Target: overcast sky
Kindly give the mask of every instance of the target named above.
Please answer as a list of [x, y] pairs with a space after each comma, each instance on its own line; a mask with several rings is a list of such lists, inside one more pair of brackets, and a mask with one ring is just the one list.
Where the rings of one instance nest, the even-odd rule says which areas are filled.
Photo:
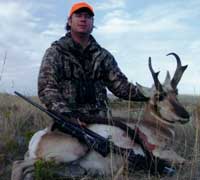
[[[156, 71], [160, 71], [160, 81], [164, 80], [167, 70], [169, 70], [172, 76], [176, 67], [176, 60], [171, 56], [165, 56], [170, 52], [176, 52], [182, 60], [183, 65], [189, 64], [178, 86], [180, 93], [198, 95], [200, 94], [200, 68], [199, 64], [200, 60], [200, 0], [195, 0], [123, 0], [87, 0], [93, 6], [95, 11], [95, 28], [92, 34], [101, 45], [107, 49], [113, 54], [121, 69], [132, 83], [138, 82], [147, 87], [151, 86], [153, 82], [151, 75], [148, 68], [148, 57], [151, 56], [153, 66]], [[0, 92], [6, 92], [10, 93], [16, 90], [28, 94], [33, 94], [37, 92], [37, 78], [41, 60], [45, 51], [53, 41], [58, 39], [65, 34], [64, 28], [70, 7], [73, 3], [79, 1], [67, 0], [0, 0]]]

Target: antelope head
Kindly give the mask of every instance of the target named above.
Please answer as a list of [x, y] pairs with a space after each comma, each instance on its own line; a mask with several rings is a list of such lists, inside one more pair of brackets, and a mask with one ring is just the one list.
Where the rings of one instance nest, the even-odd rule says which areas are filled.
[[171, 79], [169, 72], [168, 70], [167, 73], [165, 80], [163, 84], [161, 84], [158, 78], [159, 72], [154, 72], [153, 68], [152, 67], [151, 59], [149, 56], [149, 68], [152, 75], [154, 82], [154, 86], [153, 84], [152, 88], [147, 88], [142, 86], [137, 83], [137, 86], [143, 95], [151, 99], [149, 101], [147, 104], [146, 113], [147, 118], [151, 118], [152, 116], [154, 120], [155, 118], [163, 123], [170, 125], [177, 123], [182, 124], [187, 123], [189, 120], [189, 114], [187, 111], [179, 101], [177, 97], [178, 92], [177, 87], [178, 84], [187, 66], [188, 65], [184, 66], [181, 65], [181, 61], [178, 55], [174, 53], [170, 53], [166, 55], [173, 55], [175, 58], [177, 62], [177, 67], [174, 74], [173, 78]]

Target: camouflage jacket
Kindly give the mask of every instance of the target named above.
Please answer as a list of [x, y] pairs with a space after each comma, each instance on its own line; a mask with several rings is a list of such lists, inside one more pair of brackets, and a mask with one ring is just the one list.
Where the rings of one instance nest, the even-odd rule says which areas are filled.
[[45, 104], [47, 108], [61, 113], [76, 110], [86, 113], [97, 112], [102, 112], [106, 113], [108, 109], [107, 103], [108, 101], [106, 87], [115, 95], [121, 98], [134, 100], [139, 101], [147, 100], [140, 93], [134, 85], [129, 82], [126, 77], [119, 68], [113, 56], [106, 50], [99, 45], [91, 35], [90, 38], [90, 44], [84, 49], [72, 39], [70, 33], [68, 33], [59, 40], [54, 42], [51, 47], [47, 49], [42, 61], [38, 79], [38, 94], [41, 102]]

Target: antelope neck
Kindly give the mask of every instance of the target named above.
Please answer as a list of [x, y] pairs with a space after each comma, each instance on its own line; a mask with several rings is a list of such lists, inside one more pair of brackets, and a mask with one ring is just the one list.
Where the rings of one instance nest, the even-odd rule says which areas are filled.
[[149, 111], [151, 112], [146, 112], [144, 118], [142, 122], [142, 125], [154, 130], [156, 129], [159, 130], [163, 134], [169, 137], [172, 136], [173, 136], [173, 125], [169, 123], [168, 123], [163, 119], [159, 116], [154, 113], [156, 112]]

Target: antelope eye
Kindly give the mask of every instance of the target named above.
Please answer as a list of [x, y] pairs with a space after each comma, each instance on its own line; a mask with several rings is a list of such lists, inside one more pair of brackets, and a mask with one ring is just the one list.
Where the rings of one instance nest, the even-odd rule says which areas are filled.
[[159, 96], [158, 100], [161, 101], [165, 98], [167, 94], [164, 92], [162, 93], [160, 93]]
[[160, 101], [162, 101], [164, 98], [163, 94], [162, 96], [161, 94], [158, 99]]
[[167, 94], [164, 92], [160, 93], [159, 93], [155, 95], [155, 99], [159, 101], [161, 101], [165, 98]]

